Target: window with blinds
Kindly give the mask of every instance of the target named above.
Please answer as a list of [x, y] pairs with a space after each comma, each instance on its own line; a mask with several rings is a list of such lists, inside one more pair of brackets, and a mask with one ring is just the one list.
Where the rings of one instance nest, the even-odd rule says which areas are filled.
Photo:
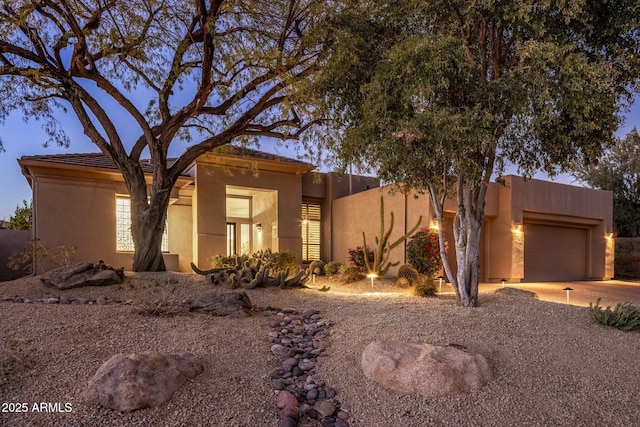
[[[129, 197], [117, 196], [116, 199], [116, 250], [119, 252], [133, 252], [135, 248], [131, 232], [131, 206]], [[168, 252], [168, 220], [167, 218], [162, 238], [162, 246], [161, 250], [164, 252]]]
[[313, 203], [302, 203], [302, 240], [303, 244], [302, 253], [303, 262], [311, 261], [320, 259], [321, 250], [321, 209], [319, 204]]

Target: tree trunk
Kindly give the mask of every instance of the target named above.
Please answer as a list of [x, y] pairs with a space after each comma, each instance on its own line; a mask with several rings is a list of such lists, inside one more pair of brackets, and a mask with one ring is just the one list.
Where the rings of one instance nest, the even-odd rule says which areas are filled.
[[146, 271], [166, 271], [162, 252], [162, 238], [165, 225], [170, 193], [170, 189], [160, 189], [153, 192], [149, 201], [147, 194], [147, 185], [142, 171], [135, 173], [135, 178], [127, 180], [131, 199], [131, 232], [135, 248], [134, 250], [132, 270], [137, 272]]
[[459, 304], [464, 307], [478, 307], [478, 287], [480, 275], [480, 264], [479, 259], [480, 239], [482, 228], [482, 219], [477, 218], [474, 214], [462, 216], [459, 211], [454, 221], [454, 233], [456, 245], [456, 257], [458, 265], [457, 276], [457, 284]]
[[483, 182], [471, 188], [464, 183], [464, 179], [461, 175], [458, 179], [457, 190], [457, 209], [454, 219], [453, 229], [457, 264], [457, 274], [454, 276], [446, 256], [443, 228], [444, 208], [446, 191], [441, 192], [440, 199], [436, 196], [435, 187], [430, 186], [431, 201], [438, 220], [440, 252], [445, 272], [457, 295], [459, 304], [464, 307], [478, 307], [478, 287], [480, 276], [480, 260], [479, 256], [482, 228], [484, 220], [484, 209], [487, 184]]

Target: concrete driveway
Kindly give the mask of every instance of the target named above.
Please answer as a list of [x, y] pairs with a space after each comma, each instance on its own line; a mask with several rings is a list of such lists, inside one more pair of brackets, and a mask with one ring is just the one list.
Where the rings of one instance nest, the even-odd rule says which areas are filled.
[[[609, 305], [613, 307], [619, 303], [623, 303], [627, 301], [636, 306], [640, 306], [640, 282], [630, 282], [614, 280], [608, 281], [551, 282], [537, 283], [507, 283], [503, 286], [531, 291], [536, 293], [539, 299], [549, 301], [560, 303], [567, 303], [567, 292], [562, 289], [569, 287], [573, 289], [570, 293], [569, 298], [569, 304], [581, 306], [589, 306], [590, 302], [595, 303], [599, 296], [601, 299], [600, 305], [605, 307]], [[502, 287], [501, 283], [481, 283], [479, 287], [479, 293], [491, 292]]]

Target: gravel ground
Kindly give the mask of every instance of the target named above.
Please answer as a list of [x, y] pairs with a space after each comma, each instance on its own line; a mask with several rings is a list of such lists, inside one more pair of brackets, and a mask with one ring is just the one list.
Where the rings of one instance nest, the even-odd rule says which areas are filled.
[[[383, 426], [631, 426], [640, 424], [640, 366], [639, 362], [640, 332], [626, 333], [592, 324], [587, 308], [504, 295], [480, 292], [480, 308], [468, 309], [457, 307], [453, 295], [419, 299], [381, 279], [373, 289], [367, 280], [344, 286], [324, 279], [313, 286], [330, 286], [328, 293], [312, 289], [263, 289], [248, 291], [252, 303], [259, 307], [273, 306], [320, 310], [322, 317], [335, 323], [328, 349], [319, 360], [316, 373], [339, 392], [337, 398], [351, 408], [350, 426]], [[242, 320], [193, 314], [170, 317], [148, 317], [135, 314], [128, 305], [55, 305], [0, 302], [0, 405], [0, 426], [278, 426], [278, 416], [270, 377], [280, 362], [269, 352], [268, 322], [262, 313]], [[495, 379], [482, 389], [466, 395], [442, 398], [430, 398], [403, 395], [382, 388], [365, 378], [360, 367], [360, 355], [366, 344], [377, 339], [394, 339], [443, 345], [455, 342], [484, 355], [494, 370]], [[171, 401], [159, 407], [123, 414], [84, 403], [80, 395], [99, 366], [114, 354], [144, 351], [176, 352], [187, 351], [197, 354], [205, 368], [203, 373], [175, 393]], [[228, 288], [215, 288], [204, 283], [201, 276], [172, 273], [129, 273], [123, 285], [57, 291], [44, 288], [35, 277], [0, 283], [0, 295], [36, 298], [60, 296], [133, 300], [135, 304], [159, 298], [184, 298], [208, 292], [229, 292]], [[33, 406], [43, 402], [57, 412], [35, 412]], [[7, 412], [20, 407], [26, 402], [27, 412]]]

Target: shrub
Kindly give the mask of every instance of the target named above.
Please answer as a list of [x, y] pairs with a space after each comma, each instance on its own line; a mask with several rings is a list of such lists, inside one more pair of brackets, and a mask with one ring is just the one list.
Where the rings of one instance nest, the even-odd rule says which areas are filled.
[[605, 309], [599, 306], [600, 298], [598, 298], [595, 304], [590, 303], [590, 313], [592, 318], [595, 322], [605, 326], [613, 327], [623, 331], [627, 331], [640, 330], [640, 307], [632, 306], [630, 302], [618, 303], [612, 311], [610, 305]]
[[442, 260], [440, 256], [439, 242], [438, 233], [427, 228], [423, 228], [413, 236], [411, 238], [407, 246], [407, 261], [420, 273], [430, 277], [434, 276], [442, 267]]
[[[348, 249], [349, 255], [348, 259], [349, 263], [357, 267], [362, 270], [366, 268], [366, 265], [364, 257], [364, 248], [359, 245], [356, 249]], [[374, 252], [371, 248], [367, 251], [368, 255], [368, 259], [372, 264], [374, 261], [374, 256], [375, 258]]]
[[[152, 301], [143, 301], [133, 306], [132, 311], [133, 313], [142, 315], [158, 317], [169, 317], [178, 315], [188, 313], [188, 309], [182, 305], [180, 301], [176, 300], [174, 295], [176, 290], [175, 286], [171, 288], [162, 287], [161, 289], [154, 289], [153, 292], [158, 294], [158, 298]], [[156, 288], [161, 286], [159, 282], [155, 282]]]
[[332, 262], [327, 263], [324, 268], [324, 271], [326, 275], [334, 275], [339, 273], [340, 269], [343, 265], [342, 263], [334, 261], [330, 261]]
[[[236, 263], [236, 256], [224, 256], [220, 254], [216, 254], [210, 259], [212, 268], [229, 267], [234, 267]], [[246, 258], [242, 261], [247, 261], [245, 260], [249, 258], [245, 255], [242, 255]]]
[[343, 265], [340, 269], [341, 280], [348, 283], [360, 280], [364, 277], [361, 272], [360, 267], [353, 265]]
[[[61, 244], [52, 249], [44, 246], [39, 239], [34, 239], [26, 242], [22, 251], [14, 254], [8, 258], [7, 266], [14, 270], [18, 270], [22, 268], [29, 270], [32, 274], [38, 274], [38, 271], [33, 271], [33, 260], [36, 258], [49, 261], [57, 267], [68, 266], [73, 261], [76, 247], [68, 244]], [[39, 270], [42, 270], [42, 264], [41, 262]]]
[[414, 294], [421, 297], [428, 297], [436, 295], [436, 286], [433, 278], [431, 277], [422, 275], [416, 284], [414, 290]]
[[274, 252], [269, 247], [269, 249], [257, 251], [250, 257], [256, 260], [261, 260], [263, 265], [276, 272], [280, 271], [284, 271], [288, 268], [293, 272], [298, 266], [297, 260], [295, 254], [287, 250]]

